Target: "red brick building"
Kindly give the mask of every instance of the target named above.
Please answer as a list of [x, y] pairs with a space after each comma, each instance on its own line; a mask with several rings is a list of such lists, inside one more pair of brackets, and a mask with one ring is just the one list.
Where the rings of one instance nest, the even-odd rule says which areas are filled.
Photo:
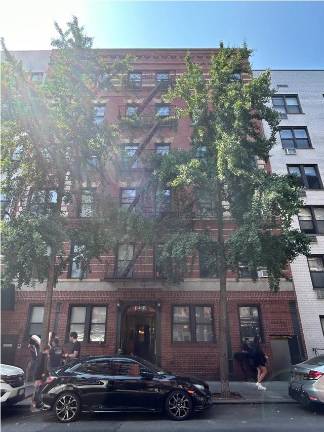
[[[153, 249], [143, 249], [132, 269], [127, 269], [129, 257], [134, 255], [134, 248], [130, 245], [121, 245], [119, 250], [91, 264], [91, 272], [80, 282], [78, 268], [72, 263], [70, 267], [61, 277], [55, 289], [51, 321], [51, 327], [58, 335], [61, 341], [67, 342], [67, 336], [70, 331], [77, 331], [82, 342], [82, 354], [111, 354], [121, 351], [127, 353], [131, 352], [158, 363], [164, 368], [178, 373], [195, 375], [207, 378], [217, 378], [219, 369], [218, 354], [218, 321], [219, 281], [204, 271], [197, 258], [194, 263], [191, 271], [180, 285], [170, 284], [158, 278]], [[128, 53], [135, 57], [134, 68], [119, 91], [102, 92], [96, 96], [96, 121], [101, 122], [117, 123], [139, 111], [145, 120], [145, 126], [135, 129], [125, 128], [120, 137], [120, 144], [130, 158], [139, 148], [145, 148], [142, 152], [143, 158], [131, 167], [131, 171], [123, 174], [121, 169], [115, 180], [113, 193], [120, 201], [120, 205], [127, 206], [136, 198], [137, 190], [144, 178], [145, 154], [155, 152], [163, 155], [171, 149], [190, 149], [191, 128], [189, 119], [168, 120], [175, 107], [162, 102], [162, 94], [174, 78], [185, 70], [184, 60], [187, 50], [179, 49], [141, 49], [137, 50], [98, 50], [109, 63]], [[240, 349], [242, 338], [261, 335], [274, 375], [292, 361], [298, 361], [303, 355], [303, 345], [293, 284], [288, 280], [282, 279], [279, 293], [270, 292], [265, 272], [260, 272], [258, 280], [254, 283], [242, 267], [240, 281], [236, 280], [235, 274], [228, 273], [228, 309], [230, 329], [230, 356], [233, 375], [240, 376], [232, 354]], [[11, 306], [4, 291], [2, 318], [2, 340], [3, 362], [13, 363], [25, 367], [27, 360], [27, 344], [29, 335], [41, 333], [45, 292], [42, 284], [17, 290]], [[19, 52], [15, 55], [21, 59], [36, 81], [43, 79], [51, 52]], [[207, 70], [210, 57], [216, 51], [209, 49], [191, 49], [192, 60]], [[206, 214], [200, 216], [196, 223], [196, 230], [207, 228], [218, 231], [213, 218]], [[81, 217], [87, 217], [89, 190], [85, 187]], [[229, 217], [225, 225], [225, 236], [234, 229], [232, 222]], [[242, 74], [241, 79], [249, 81], [250, 76]], [[165, 200], [169, 200], [169, 191], [165, 190]], [[156, 116], [167, 121], [155, 122]]]

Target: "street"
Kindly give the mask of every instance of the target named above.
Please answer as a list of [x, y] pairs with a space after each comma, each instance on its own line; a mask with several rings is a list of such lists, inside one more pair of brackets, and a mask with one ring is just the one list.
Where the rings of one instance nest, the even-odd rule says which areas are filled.
[[2, 432], [16, 432], [20, 430], [24, 432], [54, 432], [58, 431], [83, 432], [97, 432], [101, 431], [110, 432], [180, 432], [193, 432], [198, 430], [202, 432], [221, 431], [268, 432], [279, 431], [324, 432], [324, 410], [317, 410], [316, 412], [306, 411], [297, 404], [277, 404], [225, 405], [219, 404], [214, 406], [208, 411], [184, 422], [175, 422], [167, 419], [163, 416], [152, 414], [122, 414], [118, 413], [87, 415], [83, 414], [78, 422], [66, 425], [58, 423], [50, 415], [41, 413], [31, 413], [28, 407], [13, 407], [2, 412]]

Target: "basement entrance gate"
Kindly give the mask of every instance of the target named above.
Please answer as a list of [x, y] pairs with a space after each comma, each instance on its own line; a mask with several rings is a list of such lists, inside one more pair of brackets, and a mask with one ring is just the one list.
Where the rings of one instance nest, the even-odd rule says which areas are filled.
[[148, 304], [123, 304], [120, 308], [120, 339], [119, 344], [120, 350], [123, 354], [132, 355], [136, 355], [154, 363], [158, 362], [157, 337], [157, 319], [158, 309], [156, 305]]

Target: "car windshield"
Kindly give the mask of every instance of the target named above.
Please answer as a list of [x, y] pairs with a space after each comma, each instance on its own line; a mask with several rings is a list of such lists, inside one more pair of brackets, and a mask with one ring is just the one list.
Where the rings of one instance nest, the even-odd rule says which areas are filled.
[[156, 373], [160, 375], [165, 375], [170, 373], [168, 372], [163, 370], [157, 366], [153, 364], [148, 361], [141, 358], [139, 358], [138, 361], [149, 369]]
[[317, 366], [324, 366], [324, 355], [320, 355], [316, 357], [310, 359], [303, 363], [306, 365]]

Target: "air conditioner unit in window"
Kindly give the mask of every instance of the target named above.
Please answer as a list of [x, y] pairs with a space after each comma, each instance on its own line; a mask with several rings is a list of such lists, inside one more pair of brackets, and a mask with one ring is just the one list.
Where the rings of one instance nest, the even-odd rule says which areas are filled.
[[258, 278], [268, 278], [268, 271], [266, 270], [258, 270], [257, 272]]
[[317, 236], [313, 234], [311, 234], [307, 236], [309, 239], [311, 243], [317, 243]]
[[286, 154], [289, 155], [295, 155], [296, 153], [296, 149], [294, 148], [286, 148], [285, 151]]

